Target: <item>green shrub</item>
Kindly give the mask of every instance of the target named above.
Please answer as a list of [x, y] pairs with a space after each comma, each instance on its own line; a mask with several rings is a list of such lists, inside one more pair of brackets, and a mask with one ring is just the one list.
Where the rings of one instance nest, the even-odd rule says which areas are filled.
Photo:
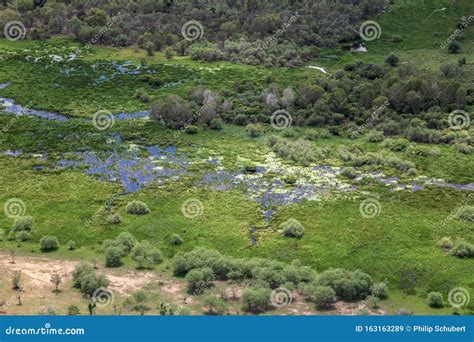
[[193, 135], [198, 133], [198, 128], [196, 126], [192, 125], [189, 125], [185, 127], [184, 131], [186, 134]]
[[126, 208], [126, 212], [129, 214], [138, 215], [143, 215], [151, 213], [146, 203], [139, 201], [135, 200], [127, 204]]
[[22, 242], [28, 241], [31, 240], [32, 235], [31, 234], [29, 231], [20, 231], [16, 233], [16, 240]]
[[246, 131], [248, 135], [252, 138], [256, 138], [262, 135], [262, 130], [260, 126], [253, 124], [248, 124], [246, 127]]
[[466, 144], [458, 143], [460, 144], [455, 144], [455, 150], [460, 153], [464, 154], [468, 154], [472, 153], [473, 148], [470, 146]]
[[256, 314], [264, 312], [270, 308], [270, 296], [271, 292], [269, 289], [261, 287], [253, 287], [245, 289], [242, 294], [241, 298], [242, 308], [243, 311], [252, 313]]
[[73, 316], [75, 316], [80, 315], [80, 311], [78, 307], [74, 305], [70, 305], [68, 308], [68, 315]]
[[358, 174], [356, 170], [352, 167], [347, 167], [343, 169], [341, 173], [342, 175], [350, 179], [354, 179], [356, 178]]
[[68, 245], [68, 250], [73, 250], [77, 249], [77, 243], [75, 241], [71, 240], [69, 242], [68, 240], [67, 247]]
[[313, 286], [309, 291], [310, 298], [315, 304], [317, 308], [327, 308], [331, 306], [332, 304], [336, 302], [336, 296], [335, 292], [331, 287], [327, 286]]
[[181, 245], [183, 242], [183, 240], [179, 234], [172, 234], [171, 238], [170, 239], [170, 243], [173, 245]]
[[440, 152], [436, 149], [425, 146], [415, 145], [410, 145], [407, 149], [407, 153], [411, 154], [415, 156], [427, 157], [438, 156]]
[[444, 237], [441, 239], [440, 240], [438, 244], [439, 246], [440, 247], [444, 249], [452, 249], [454, 244], [453, 243], [452, 239], [449, 237]]
[[463, 239], [457, 239], [452, 248], [450, 252], [451, 255], [461, 258], [470, 258], [474, 257], [474, 244], [469, 243]]
[[438, 292], [430, 292], [427, 297], [428, 305], [433, 308], [441, 308], [444, 306], [444, 302], [442, 294]]
[[201, 290], [210, 286], [212, 281], [215, 279], [214, 274], [212, 269], [208, 267], [204, 267], [206, 268], [194, 269], [187, 273], [186, 278], [188, 285], [188, 289], [189, 293], [195, 293], [199, 290]]
[[203, 302], [204, 306], [206, 309], [205, 314], [210, 315], [222, 315], [227, 309], [227, 303], [222, 299], [211, 295], [204, 298]]
[[115, 240], [115, 246], [119, 247], [126, 255], [130, 253], [138, 241], [137, 240], [131, 233], [127, 232], [123, 232], [119, 234]]
[[465, 206], [461, 208], [457, 214], [456, 218], [463, 221], [474, 222], [474, 206]]
[[209, 123], [208, 125], [210, 129], [215, 130], [222, 130], [223, 126], [224, 123], [223, 123], [222, 119], [218, 118], [213, 118]]
[[33, 218], [30, 216], [20, 216], [22, 217], [17, 217], [14, 222], [13, 230], [14, 232], [25, 231], [29, 231], [33, 230], [33, 224], [34, 226]]
[[93, 268], [90, 264], [85, 262], [81, 262], [80, 264], [76, 266], [73, 272], [73, 287], [80, 289], [83, 294], [91, 296], [93, 295], [94, 291], [101, 287], [105, 288], [110, 284], [106, 277], [102, 274], [97, 274]]
[[383, 299], [387, 299], [389, 295], [388, 294], [388, 287], [386, 283], [385, 282], [381, 282], [373, 285], [372, 294], [373, 296], [383, 300]]
[[110, 247], [105, 250], [105, 266], [108, 267], [119, 267], [123, 264], [121, 259], [123, 254], [123, 251], [118, 247]]
[[385, 136], [383, 132], [381, 131], [372, 131], [367, 134], [367, 138], [369, 142], [378, 143], [378, 142], [382, 142], [385, 138]]
[[354, 271], [350, 271], [340, 268], [336, 269], [331, 269], [319, 274], [316, 278], [316, 284], [318, 285], [331, 287], [335, 291], [337, 296], [343, 300], [350, 301], [367, 298], [371, 294], [373, 285], [372, 278], [367, 274], [359, 270]]
[[298, 221], [294, 219], [291, 219], [281, 224], [280, 227], [282, 230], [282, 234], [287, 237], [298, 238], [302, 238], [304, 235], [304, 228]]
[[134, 260], [138, 268], [142, 269], [147, 268], [151, 268], [155, 265], [160, 263], [162, 260], [161, 252], [156, 248], [150, 245], [149, 241], [143, 241], [136, 245], [131, 254], [132, 260]]
[[401, 138], [397, 138], [399, 139], [386, 139], [384, 142], [384, 146], [388, 148], [390, 150], [394, 152], [399, 152], [407, 150], [405, 149], [409, 146], [409, 142], [407, 139]]
[[107, 219], [109, 223], [114, 224], [121, 224], [122, 222], [122, 220], [119, 214], [116, 213], [116, 214], [109, 215]]
[[55, 250], [59, 248], [59, 243], [57, 238], [53, 236], [43, 236], [40, 240], [40, 245], [41, 249], [43, 252]]

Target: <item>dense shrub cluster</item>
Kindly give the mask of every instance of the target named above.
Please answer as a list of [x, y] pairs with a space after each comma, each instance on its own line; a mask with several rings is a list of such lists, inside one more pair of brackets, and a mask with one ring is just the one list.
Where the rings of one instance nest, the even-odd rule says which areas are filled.
[[80, 289], [82, 293], [89, 296], [93, 295], [94, 291], [102, 287], [106, 288], [110, 284], [106, 277], [102, 274], [97, 274], [91, 265], [85, 262], [83, 262], [76, 267], [73, 273], [73, 287]]
[[[35, 1], [3, 0], [0, 4], [0, 24], [19, 19], [25, 24], [33, 39], [46, 39], [55, 34], [68, 34], [78, 41], [91, 44], [109, 44], [117, 46], [137, 45], [151, 55], [156, 51], [163, 50], [168, 58], [172, 58], [176, 53], [180, 55], [190, 54], [193, 58], [211, 61], [224, 59], [249, 64], [292, 66], [300, 64], [303, 60], [316, 56], [318, 50], [314, 47], [334, 47], [340, 43], [358, 39], [358, 26], [361, 21], [381, 11], [387, 4], [382, 0], [371, 0], [344, 2], [308, 2], [303, 5], [297, 2], [265, 1], [230, 1], [215, 3], [202, 0], [188, 1], [143, 1], [138, 3], [121, 0], [112, 2], [104, 0], [89, 2], [74, 1], [66, 2], [57, 0]], [[192, 45], [182, 38], [181, 31], [182, 24], [190, 20], [196, 20], [204, 27], [204, 33], [201, 40]]]

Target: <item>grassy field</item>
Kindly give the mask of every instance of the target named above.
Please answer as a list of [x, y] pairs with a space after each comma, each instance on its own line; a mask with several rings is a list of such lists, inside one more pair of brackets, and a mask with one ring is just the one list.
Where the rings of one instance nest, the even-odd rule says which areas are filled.
[[[134, 92], [145, 85], [133, 74], [116, 74], [110, 63], [129, 61], [146, 64], [161, 74], [167, 88], [146, 88], [153, 99], [172, 94], [185, 94], [198, 84], [217, 91], [231, 88], [236, 78], [266, 88], [268, 76], [282, 85], [296, 85], [323, 75], [307, 67], [269, 69], [225, 62], [205, 63], [178, 56], [168, 60], [160, 53], [148, 58], [142, 49], [96, 47], [68, 65], [75, 77], [64, 74], [62, 68], [46, 59], [50, 52], [66, 56], [78, 46], [65, 38], [55, 38], [45, 43], [0, 40], [0, 52], [18, 54], [0, 63], [0, 83], [12, 82], [11, 86], [0, 90], [0, 95], [32, 108], [60, 113], [72, 118], [67, 123], [0, 114], [0, 126], [9, 128], [0, 135], [0, 204], [16, 197], [25, 203], [25, 213], [34, 217], [34, 234], [31, 242], [0, 241], [0, 249], [4, 252], [14, 248], [22, 258], [36, 258], [40, 255], [38, 241], [44, 235], [58, 236], [60, 249], [40, 256], [69, 263], [97, 258], [102, 265], [104, 257], [100, 247], [104, 239], [112, 239], [122, 232], [129, 231], [139, 240], [146, 239], [163, 252], [166, 261], [150, 274], [151, 281], [139, 284], [147, 291], [155, 315], [157, 302], [172, 301], [174, 294], [162, 290], [155, 282], [162, 281], [178, 286], [179, 300], [185, 296], [184, 280], [171, 277], [170, 260], [178, 251], [189, 251], [197, 247], [206, 247], [237, 258], [261, 257], [289, 262], [298, 259], [318, 272], [335, 267], [364, 270], [376, 280], [388, 282], [391, 297], [379, 304], [384, 313], [393, 314], [400, 309], [410, 310], [417, 314], [451, 314], [452, 308], [432, 309], [425, 303], [429, 291], [439, 291], [446, 295], [454, 287], [465, 287], [474, 299], [474, 260], [453, 257], [437, 245], [442, 237], [463, 238], [474, 243], [474, 226], [470, 223], [453, 219], [443, 223], [456, 209], [465, 204], [474, 205], [472, 197], [466, 201], [467, 191], [430, 185], [419, 191], [398, 191], [369, 179], [357, 182], [338, 174], [334, 179], [356, 188], [353, 192], [330, 191], [323, 200], [305, 200], [277, 207], [269, 220], [264, 219], [262, 206], [237, 188], [227, 191], [201, 186], [200, 182], [207, 172], [238, 171], [248, 161], [260, 166], [272, 152], [265, 139], [272, 135], [285, 135], [266, 126], [263, 136], [252, 139], [241, 126], [225, 125], [221, 132], [200, 128], [196, 135], [180, 134], [148, 120], [137, 119], [118, 121], [107, 131], [97, 131], [90, 121], [81, 120], [104, 108], [114, 113], [148, 110], [151, 105], [134, 99]], [[402, 63], [437, 73], [441, 63], [448, 61], [455, 64], [460, 57], [468, 57], [468, 64], [464, 67], [466, 80], [474, 74], [474, 64], [469, 59], [474, 49], [472, 29], [467, 30], [460, 54], [450, 54], [438, 47], [448, 36], [449, 31], [439, 31], [441, 27], [453, 27], [469, 7], [457, 6], [439, 12], [437, 5], [427, 8], [420, 5], [398, 4], [376, 20], [382, 28], [381, 39], [366, 43], [369, 52], [356, 54], [330, 49], [321, 52], [321, 57], [308, 64], [324, 66], [333, 73], [347, 62], [358, 60], [380, 63], [392, 52], [398, 55]], [[91, 152], [101, 155], [124, 153], [135, 146], [140, 146], [139, 158], [149, 158], [146, 146], [176, 147], [178, 157], [186, 157], [191, 165], [187, 175], [162, 184], [155, 182], [136, 192], [125, 193], [119, 181], [106, 181], [85, 173], [85, 167], [63, 169], [56, 167], [70, 152]], [[313, 148], [326, 148], [329, 154], [314, 165], [352, 166], [340, 158], [338, 150], [342, 147], [394, 156], [414, 163], [418, 175], [458, 184], [472, 183], [473, 155], [458, 153], [451, 145], [436, 145], [439, 154], [425, 157], [390, 151], [380, 143], [370, 143], [365, 135], [354, 140], [335, 136], [311, 141]], [[14, 313], [37, 313], [51, 302], [58, 312], [65, 313], [66, 304], [76, 304], [84, 308], [87, 302], [70, 285], [69, 277], [61, 294], [27, 298], [23, 309], [15, 308]], [[290, 219], [297, 219], [305, 228], [305, 237], [299, 240], [282, 237], [278, 226]], [[416, 177], [386, 166], [363, 167], [357, 169], [363, 176], [376, 170], [410, 184]], [[199, 200], [203, 206], [203, 215], [190, 220], [182, 214], [182, 204], [189, 198]], [[361, 202], [368, 197], [378, 199], [380, 211], [376, 218], [365, 218], [360, 212]], [[151, 214], [140, 216], [126, 214], [125, 206], [134, 199], [148, 203]], [[134, 269], [132, 261], [127, 256], [124, 267], [109, 274], [124, 278], [145, 276]], [[299, 297], [296, 312], [284, 311], [276, 313], [329, 313], [311, 311], [310, 305]], [[292, 141], [311, 132], [322, 133], [320, 129], [292, 128]], [[0, 227], [6, 234], [13, 224], [12, 218], [0, 214]], [[107, 222], [110, 213], [119, 213], [123, 222], [118, 225]], [[169, 243], [172, 234], [179, 234], [185, 242], [177, 247]], [[11, 272], [4, 266], [0, 281], [10, 283]], [[188, 308], [189, 313], [202, 313], [202, 302]], [[23, 60], [28, 55], [44, 58], [36, 64]], [[67, 250], [66, 245], [72, 239], [80, 246], [74, 251]], [[12, 297], [14, 293], [5, 286], [0, 288], [2, 296]], [[462, 309], [462, 314], [473, 314], [473, 300], [469, 306]], [[131, 286], [118, 296], [123, 299], [137, 287]], [[207, 161], [215, 157], [221, 161], [218, 167], [211, 166]], [[252, 244], [250, 229], [254, 225], [257, 244]], [[392, 35], [401, 35], [401, 43], [393, 43]], [[267, 174], [263, 180], [279, 178], [279, 174]], [[237, 302], [231, 305], [232, 314], [239, 313]], [[18, 157], [7, 155], [7, 151], [22, 151]], [[219, 283], [211, 292], [215, 294], [226, 284]], [[288, 170], [293, 166], [291, 162], [279, 160]], [[94, 82], [105, 75], [107, 80], [98, 84]], [[114, 313], [110, 307], [98, 313]], [[102, 62], [104, 67], [95, 69]]]

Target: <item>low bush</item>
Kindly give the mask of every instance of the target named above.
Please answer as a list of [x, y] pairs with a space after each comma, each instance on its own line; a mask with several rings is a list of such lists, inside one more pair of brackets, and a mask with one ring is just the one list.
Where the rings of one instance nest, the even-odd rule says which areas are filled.
[[270, 307], [270, 296], [271, 292], [269, 289], [261, 287], [250, 287], [252, 288], [245, 289], [242, 294], [241, 298], [242, 308], [243, 311], [252, 313], [256, 314], [266, 312]]
[[121, 248], [117, 247], [110, 247], [105, 250], [105, 266], [108, 267], [119, 267], [123, 264], [121, 259], [123, 255], [123, 251]]
[[456, 217], [458, 220], [470, 222], [474, 222], [474, 206], [465, 206], [461, 208], [457, 214]]
[[136, 245], [132, 251], [131, 256], [132, 260], [134, 260], [137, 265], [138, 269], [151, 268], [155, 265], [160, 263], [162, 261], [162, 257], [161, 253], [158, 249], [153, 247], [148, 241], [143, 241]]
[[473, 258], [474, 256], [474, 244], [472, 244], [463, 239], [457, 239], [453, 245], [453, 246], [450, 252], [451, 255], [461, 258]]
[[20, 242], [23, 242], [31, 240], [32, 236], [32, 234], [28, 231], [20, 231], [16, 233], [16, 240]]
[[57, 238], [53, 236], [43, 236], [40, 241], [40, 247], [43, 252], [55, 250], [59, 248], [59, 242]]
[[194, 269], [187, 273], [186, 278], [188, 285], [188, 289], [189, 293], [196, 293], [199, 289], [202, 293], [202, 289], [210, 287], [213, 284], [211, 283], [215, 278], [212, 268], [207, 267], [203, 267], [205, 268]]
[[150, 213], [150, 209], [148, 208], [147, 204], [141, 201], [139, 201], [135, 200], [127, 204], [126, 208], [126, 212], [129, 214], [138, 215], [143, 215], [148, 214]]
[[113, 214], [109, 216], [108, 215], [107, 221], [112, 224], [121, 224], [122, 222], [122, 220], [119, 214]]
[[341, 173], [344, 177], [346, 177], [350, 179], [354, 179], [356, 178], [358, 174], [356, 170], [352, 167], [347, 167], [343, 169]]
[[385, 136], [383, 132], [381, 131], [372, 131], [367, 134], [367, 138], [369, 142], [378, 143], [378, 142], [382, 142], [385, 138]]
[[97, 274], [89, 263], [81, 262], [75, 269], [73, 273], [73, 287], [80, 289], [83, 294], [90, 296], [92, 296], [96, 290], [102, 287], [105, 288], [109, 285], [108, 279], [102, 274]]
[[34, 221], [33, 223], [33, 218], [30, 216], [20, 216], [22, 217], [17, 217], [14, 222], [13, 229], [14, 232], [25, 231], [32, 231], [33, 229]]
[[427, 301], [429, 306], [433, 308], [441, 308], [444, 306], [444, 302], [442, 294], [438, 292], [431, 292], [428, 294]]
[[181, 245], [183, 242], [183, 240], [179, 234], [172, 234], [171, 238], [170, 239], [170, 243], [173, 245]]
[[304, 228], [298, 221], [294, 219], [290, 219], [280, 225], [280, 229], [282, 230], [282, 235], [293, 238], [302, 238], [304, 235]]

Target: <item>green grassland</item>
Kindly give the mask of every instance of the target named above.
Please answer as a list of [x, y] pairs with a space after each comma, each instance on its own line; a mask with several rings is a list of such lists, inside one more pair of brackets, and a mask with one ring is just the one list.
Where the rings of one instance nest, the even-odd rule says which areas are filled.
[[[94, 47], [71, 65], [81, 77], [70, 79], [52, 63], [46, 73], [42, 67], [13, 57], [0, 62], [0, 83], [13, 82], [11, 86], [0, 90], [0, 96], [14, 99], [17, 103], [29, 105], [33, 108], [57, 112], [75, 118], [67, 122], [46, 121], [28, 117], [16, 118], [11, 115], [0, 115], [0, 126], [14, 125], [0, 135], [0, 151], [20, 150], [24, 153], [19, 157], [0, 155], [0, 204], [11, 198], [20, 198], [26, 205], [26, 214], [34, 217], [35, 227], [33, 242], [0, 241], [1, 250], [16, 248], [23, 254], [39, 253], [38, 239], [45, 234], [57, 236], [61, 244], [60, 250], [46, 254], [49, 258], [80, 259], [104, 258], [100, 246], [103, 240], [112, 238], [127, 230], [140, 240], [149, 240], [163, 252], [167, 261], [160, 269], [170, 276], [168, 261], [179, 251], [189, 251], [196, 247], [207, 247], [237, 258], [257, 256], [290, 262], [296, 258], [320, 272], [332, 267], [362, 269], [378, 281], [388, 281], [391, 297], [379, 304], [390, 314], [403, 307], [417, 314], [451, 314], [451, 308], [431, 309], [426, 303], [427, 292], [437, 291], [447, 294], [452, 287], [466, 287], [474, 299], [474, 260], [452, 257], [436, 245], [441, 237], [462, 237], [474, 243], [474, 227], [471, 223], [454, 220], [441, 224], [453, 211], [464, 203], [468, 192], [431, 186], [421, 191], [391, 191], [381, 185], [362, 185], [351, 197], [332, 194], [324, 201], [305, 201], [279, 208], [269, 222], [263, 220], [260, 206], [237, 191], [218, 191], [194, 185], [205, 169], [165, 185], [153, 184], [135, 193], [124, 194], [119, 183], [101, 181], [78, 170], [34, 169], [38, 166], [49, 166], [66, 152], [122, 150], [126, 144], [177, 146], [178, 151], [196, 161], [215, 156], [223, 157], [223, 168], [238, 171], [242, 158], [260, 164], [271, 151], [266, 142], [268, 136], [279, 133], [268, 128], [262, 137], [250, 138], [242, 127], [227, 124], [221, 132], [199, 128], [198, 134], [174, 136], [174, 131], [152, 122], [139, 119], [117, 121], [108, 131], [98, 132], [91, 123], [77, 118], [90, 118], [94, 112], [104, 109], [114, 112], [148, 110], [150, 105], [133, 98], [134, 91], [145, 86], [133, 75], [123, 75], [93, 87], [93, 82], [97, 77], [92, 68], [93, 63], [130, 60], [136, 64], [144, 60], [161, 71], [167, 84], [183, 81], [167, 88], [146, 88], [153, 99], [172, 94], [186, 94], [197, 84], [219, 91], [230, 89], [237, 78], [265, 87], [269, 76], [281, 85], [296, 85], [322, 75], [308, 68], [265, 68], [221, 62], [209, 64], [178, 56], [168, 61], [161, 53], [148, 58], [143, 50]], [[464, 76], [474, 75], [474, 63], [469, 60], [474, 48], [472, 29], [467, 31], [460, 54], [450, 55], [438, 45], [448, 37], [448, 31], [440, 31], [439, 38], [432, 35], [443, 27], [454, 27], [458, 17], [466, 14], [467, 6], [450, 7], [441, 13], [429, 11], [420, 5], [397, 4], [387, 13], [375, 19], [383, 29], [381, 39], [367, 43], [368, 53], [352, 54], [334, 50], [322, 51], [320, 58], [310, 64], [323, 65], [333, 72], [347, 62], [357, 60], [380, 63], [393, 51], [404, 62], [420, 69], [437, 72], [441, 63], [448, 61], [455, 63], [462, 57], [469, 57]], [[438, 145], [439, 156], [417, 157], [399, 151], [392, 154], [415, 163], [417, 174], [461, 184], [473, 182], [474, 157], [456, 152], [451, 145]], [[338, 148], [355, 146], [366, 152], [387, 152], [380, 143], [369, 143], [365, 135], [355, 140], [333, 137], [312, 142], [315, 148], [329, 148], [331, 156], [317, 163], [324, 165], [347, 166], [338, 156]], [[56, 38], [41, 44], [28, 40], [16, 42], [0, 40], [0, 51], [41, 50], [73, 50], [77, 45], [64, 38]], [[297, 219], [305, 228], [305, 237], [299, 240], [284, 238], [278, 231], [279, 225], [291, 218]], [[381, 204], [381, 214], [374, 219], [365, 218], [359, 214], [359, 203], [367, 196], [376, 196]], [[198, 198], [204, 205], [204, 215], [189, 220], [181, 214], [181, 206], [187, 198]], [[137, 216], [126, 214], [125, 205], [132, 200], [141, 200], [149, 205], [150, 215]], [[252, 246], [248, 230], [251, 225], [257, 226], [258, 246]], [[123, 222], [116, 226], [105, 219], [110, 212], [119, 213]], [[0, 229], [8, 231], [14, 220], [0, 214]], [[173, 246], [168, 242], [174, 232], [184, 239], [183, 245]], [[79, 249], [69, 252], [64, 245], [70, 240], [77, 241]], [[310, 128], [295, 128], [293, 139], [304, 136]], [[407, 177], [392, 169], [380, 167], [389, 176]], [[123, 145], [110, 141], [115, 133], [122, 133]], [[104, 212], [100, 209], [117, 194], [112, 207]], [[46, 162], [28, 154], [48, 154]], [[474, 308], [472, 299], [470, 306], [461, 311], [471, 315]], [[392, 43], [391, 35], [401, 35], [402, 42]], [[131, 260], [125, 259], [125, 267], [133, 268]], [[329, 55], [340, 56], [336, 61], [328, 60]], [[84, 223], [99, 212], [90, 225]]]

